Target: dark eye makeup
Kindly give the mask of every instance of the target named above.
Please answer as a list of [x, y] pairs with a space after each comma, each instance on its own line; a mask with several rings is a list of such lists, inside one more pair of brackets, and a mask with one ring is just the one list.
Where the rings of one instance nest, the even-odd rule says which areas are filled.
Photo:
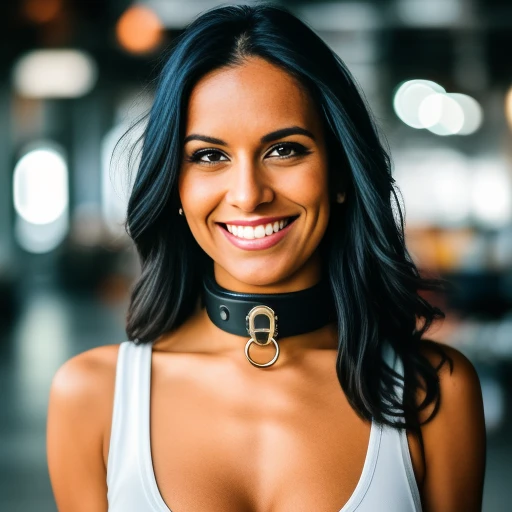
[[[305, 155], [312, 152], [301, 144], [294, 142], [282, 142], [272, 146], [267, 153], [267, 157], [271, 158], [286, 159]], [[192, 163], [199, 163], [203, 165], [212, 165], [225, 160], [221, 159], [224, 155], [220, 150], [213, 148], [203, 148], [196, 151], [191, 155], [186, 157], [185, 160]], [[269, 156], [277, 150], [278, 156]], [[208, 157], [210, 160], [203, 160], [203, 157]]]

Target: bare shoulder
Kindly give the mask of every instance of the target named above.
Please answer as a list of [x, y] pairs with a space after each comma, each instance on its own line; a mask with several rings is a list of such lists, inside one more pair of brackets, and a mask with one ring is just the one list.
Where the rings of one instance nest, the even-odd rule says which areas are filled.
[[482, 394], [479, 378], [474, 366], [468, 358], [454, 347], [437, 342], [425, 341], [421, 347], [422, 353], [437, 370], [440, 392], [440, 402], [437, 414], [421, 427], [425, 445], [425, 456], [426, 470], [423, 491], [424, 510], [447, 511], [463, 510], [468, 511], [481, 511], [485, 465], [486, 438]]
[[472, 362], [460, 351], [451, 345], [431, 340], [426, 339], [421, 341], [420, 349], [421, 353], [427, 358], [434, 367], [440, 367], [444, 360], [447, 364], [442, 364], [440, 376], [445, 373], [451, 374], [456, 370], [458, 378], [463, 375], [470, 378], [472, 377], [478, 379], [478, 376]]
[[110, 344], [93, 348], [78, 354], [68, 360], [61, 366], [53, 377], [49, 399], [54, 401], [56, 407], [66, 407], [77, 418], [83, 414], [89, 422], [89, 426], [101, 436], [104, 459], [106, 461], [110, 431], [115, 385], [116, 370], [120, 344]]
[[[481, 387], [478, 374], [472, 362], [460, 351], [452, 346], [437, 342], [426, 340], [422, 342], [420, 350], [436, 370], [439, 381], [440, 395], [440, 404], [438, 413], [433, 420], [440, 424], [444, 421], [454, 421], [458, 418], [464, 419], [483, 420], [483, 405]], [[475, 424], [474, 420], [470, 424]]]
[[101, 412], [108, 413], [107, 409], [111, 401], [114, 385], [117, 358], [120, 344], [115, 345], [107, 345], [93, 348], [78, 354], [66, 361], [57, 371], [53, 377], [50, 392], [50, 399], [56, 407], [65, 407], [71, 409], [76, 409], [75, 413], [79, 414], [86, 411], [95, 413], [91, 421], [95, 418], [101, 419]]
[[57, 371], [53, 377], [50, 390], [47, 423], [47, 447], [48, 465], [52, 487], [59, 511], [106, 510], [106, 489], [105, 436], [111, 421], [117, 357], [120, 344], [97, 347], [83, 352], [67, 360]]
[[103, 385], [108, 383], [115, 375], [115, 370], [120, 344], [114, 344], [96, 347], [75, 355], [62, 364], [53, 377], [51, 387], [52, 393], [62, 394], [79, 400], [86, 399], [92, 395], [105, 390]]

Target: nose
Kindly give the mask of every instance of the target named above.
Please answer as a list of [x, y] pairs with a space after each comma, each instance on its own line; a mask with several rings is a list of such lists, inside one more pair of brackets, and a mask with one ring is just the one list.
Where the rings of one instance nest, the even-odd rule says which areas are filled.
[[260, 204], [269, 203], [274, 199], [274, 192], [268, 178], [265, 174], [265, 170], [260, 167], [255, 163], [247, 159], [238, 163], [232, 167], [229, 178], [228, 189], [226, 195], [226, 201], [230, 204], [246, 212], [253, 212]]

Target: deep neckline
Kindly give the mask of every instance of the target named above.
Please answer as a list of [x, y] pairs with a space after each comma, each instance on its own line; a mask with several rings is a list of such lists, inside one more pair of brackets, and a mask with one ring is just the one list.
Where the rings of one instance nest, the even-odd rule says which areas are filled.
[[[147, 364], [146, 381], [141, 383], [139, 398], [142, 404], [148, 406], [138, 408], [141, 413], [139, 417], [139, 437], [142, 441], [139, 445], [139, 462], [140, 474], [146, 496], [154, 509], [154, 512], [174, 512], [166, 503], [159, 489], [154, 470], [151, 449], [150, 420], [151, 404], [150, 406], [152, 362], [153, 342], [145, 343], [143, 352], [145, 356], [141, 362], [140, 369]], [[359, 506], [372, 480], [379, 450], [382, 432], [382, 426], [378, 424], [372, 418], [368, 444], [362, 471], [355, 488], [345, 504], [339, 512], [352, 512]]]

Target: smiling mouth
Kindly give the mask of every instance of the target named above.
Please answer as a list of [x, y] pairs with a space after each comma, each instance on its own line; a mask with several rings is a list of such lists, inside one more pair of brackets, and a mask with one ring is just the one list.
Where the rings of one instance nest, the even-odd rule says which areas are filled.
[[268, 223], [255, 226], [239, 226], [232, 224], [219, 224], [225, 229], [235, 236], [242, 239], [260, 239], [274, 234], [285, 228], [287, 226], [295, 221], [298, 217], [298, 215], [270, 223]]

